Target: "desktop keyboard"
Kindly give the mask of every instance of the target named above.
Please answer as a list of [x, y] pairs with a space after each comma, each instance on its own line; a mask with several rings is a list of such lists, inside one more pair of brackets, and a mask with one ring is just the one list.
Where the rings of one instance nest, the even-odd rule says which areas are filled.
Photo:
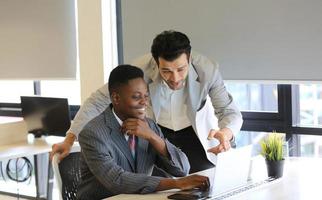
[[260, 186], [263, 186], [267, 184], [272, 182], [273, 181], [277, 180], [277, 178], [269, 177], [269, 178], [262, 181], [251, 183], [247, 185], [236, 189], [232, 191], [216, 197], [210, 199], [215, 200], [220, 200], [228, 198], [236, 195], [246, 191], [250, 190], [254, 188], [256, 188]]

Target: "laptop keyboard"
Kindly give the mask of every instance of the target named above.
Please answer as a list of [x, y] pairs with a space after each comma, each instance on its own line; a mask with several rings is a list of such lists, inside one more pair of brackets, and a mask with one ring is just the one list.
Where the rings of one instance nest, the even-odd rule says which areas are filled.
[[232, 191], [219, 196], [214, 198], [210, 198], [213, 200], [220, 200], [231, 197], [238, 194], [252, 189], [266, 184], [270, 183], [275, 180], [277, 180], [276, 178], [270, 177], [269, 178], [262, 181], [251, 183], [246, 186], [242, 187]]

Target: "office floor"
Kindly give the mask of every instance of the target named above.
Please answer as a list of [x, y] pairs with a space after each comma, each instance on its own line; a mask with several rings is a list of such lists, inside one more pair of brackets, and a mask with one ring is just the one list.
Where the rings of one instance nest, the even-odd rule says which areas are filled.
[[[25, 184], [27, 185], [20, 184], [22, 187], [20, 187], [20, 194], [30, 196], [35, 196], [35, 189], [34, 183], [28, 183], [30, 184]], [[16, 183], [8, 181], [9, 182], [0, 181], [0, 185], [1, 191], [9, 192], [10, 193], [17, 193], [14, 191], [18, 190], [15, 188], [17, 187]], [[59, 189], [58, 191], [56, 180], [54, 180], [54, 185], [52, 193], [52, 199], [54, 200], [59, 199]], [[21, 198], [9, 196], [2, 194], [0, 194], [0, 200], [15, 200], [19, 199], [20, 200], [26, 200], [25, 198]], [[23, 187], [24, 185], [26, 187]], [[33, 190], [34, 192], [32, 192]]]
[[[16, 200], [19, 198], [16, 197], [7, 196], [3, 195], [0, 195], [0, 199], [3, 200]], [[25, 200], [27, 199], [20, 198], [18, 199], [21, 200]]]
[[[0, 200], [19, 200], [17, 199], [22, 200], [27, 200], [27, 199], [15, 197], [3, 195], [0, 195]], [[54, 199], [52, 200], [59, 199], [59, 193], [57, 189], [55, 187], [53, 191], [53, 195], [52, 199]]]

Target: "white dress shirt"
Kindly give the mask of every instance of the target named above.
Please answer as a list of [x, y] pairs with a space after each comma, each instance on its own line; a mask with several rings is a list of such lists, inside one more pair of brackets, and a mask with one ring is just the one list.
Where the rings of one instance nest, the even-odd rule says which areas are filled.
[[[114, 110], [114, 108], [112, 108], [112, 112], [114, 115], [116, 119], [120, 125], [121, 127], [123, 123], [123, 122], [116, 114]], [[129, 135], [125, 134], [124, 135], [124, 136], [126, 140], [127, 142], [129, 138]]]
[[160, 105], [160, 113], [158, 117], [158, 119], [156, 119], [157, 123], [164, 127], [177, 131], [183, 129], [192, 125], [187, 115], [187, 109], [186, 100], [188, 96], [186, 86], [185, 86], [179, 90], [174, 90], [170, 89], [168, 85], [163, 81], [162, 82], [161, 92]]

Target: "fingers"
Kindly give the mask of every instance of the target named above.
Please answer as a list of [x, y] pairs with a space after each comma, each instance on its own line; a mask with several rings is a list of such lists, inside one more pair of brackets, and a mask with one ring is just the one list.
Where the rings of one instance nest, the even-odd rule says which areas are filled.
[[123, 125], [137, 125], [135, 126], [139, 125], [143, 125], [146, 124], [146, 121], [141, 119], [133, 118], [129, 118], [123, 121]]
[[60, 153], [61, 149], [59, 144], [53, 144], [52, 147], [52, 151], [50, 153], [50, 160], [52, 160], [54, 154], [56, 153]]
[[136, 133], [138, 129], [138, 127], [136, 126], [130, 125], [132, 126], [128, 125], [123, 125], [121, 128], [121, 132], [128, 135], [136, 135]]
[[231, 148], [230, 141], [224, 141], [224, 143], [222, 145], [224, 150], [226, 151], [230, 149]]
[[231, 148], [230, 143], [231, 142], [227, 139], [226, 132], [222, 130], [223, 129], [217, 131], [212, 129], [209, 133], [208, 138], [209, 139], [217, 138], [216, 139], [221, 143], [215, 147], [208, 149], [207, 152], [209, 152], [213, 153], [217, 155], [219, 153], [227, 151]]
[[214, 138], [216, 137], [214, 137], [217, 132], [216, 130], [212, 129], [211, 129], [208, 135], [207, 139], [210, 140]]
[[130, 129], [131, 130], [135, 130], [137, 126], [138, 127], [140, 125], [138, 119], [132, 118], [128, 118], [130, 119], [125, 120], [122, 125], [121, 130], [124, 133], [129, 134]]
[[207, 152], [209, 152], [213, 153], [217, 155], [219, 153], [224, 152], [229, 150], [231, 146], [230, 147], [230, 142], [228, 141], [229, 142], [224, 141], [226, 142], [221, 143], [215, 147], [208, 149]]
[[62, 152], [59, 156], [59, 160], [63, 160], [65, 157], [69, 155], [69, 151], [66, 151], [66, 150]]
[[125, 122], [122, 123], [129, 123], [133, 122], [134, 123], [141, 120], [142, 121], [141, 119], [133, 118], [129, 118], [123, 121]]
[[200, 188], [200, 189], [205, 191], [209, 189], [210, 187], [210, 182], [208, 177], [205, 178], [208, 178], [204, 181], [203, 182], [201, 187]]
[[208, 177], [199, 175], [192, 175], [191, 178], [191, 188], [189, 189], [194, 188], [199, 188], [203, 190], [207, 190], [210, 186], [210, 182]]
[[204, 175], [201, 180], [201, 182], [199, 186], [197, 187], [200, 188], [201, 190], [205, 190], [204, 191], [209, 189], [210, 185], [210, 182], [208, 177], [204, 177]]
[[54, 144], [52, 146], [52, 151], [50, 153], [50, 157], [51, 161], [55, 153], [61, 154], [59, 156], [59, 160], [61, 160], [67, 156], [68, 155], [69, 155], [70, 150], [71, 146], [63, 142], [64, 143], [60, 143]]
[[149, 127], [146, 121], [140, 119], [130, 118], [126, 120], [125, 120], [122, 125], [121, 130], [124, 134], [129, 134], [136, 135], [143, 131], [143, 130], [147, 130]]
[[218, 146], [208, 149], [207, 152], [214, 153], [216, 156], [219, 152], [220, 153], [224, 151], [220, 146], [219, 144]]
[[54, 154], [58, 151], [57, 149], [57, 147], [58, 149], [57, 144], [53, 144], [51, 147], [51, 151], [49, 155], [50, 160], [54, 160], [53, 159]]

